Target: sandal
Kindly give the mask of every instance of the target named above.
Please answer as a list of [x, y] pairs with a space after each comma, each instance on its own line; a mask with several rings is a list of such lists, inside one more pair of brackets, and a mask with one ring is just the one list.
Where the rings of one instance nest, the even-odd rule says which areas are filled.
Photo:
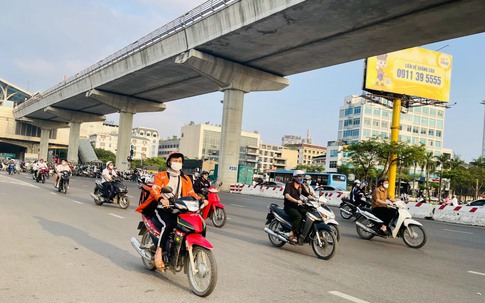
[[162, 252], [160, 248], [157, 248], [156, 253], [154, 259], [155, 267], [159, 270], [164, 272], [165, 270], [165, 265], [162, 259]]
[[290, 242], [297, 243], [298, 241], [296, 236], [292, 235], [290, 235], [289, 238]]

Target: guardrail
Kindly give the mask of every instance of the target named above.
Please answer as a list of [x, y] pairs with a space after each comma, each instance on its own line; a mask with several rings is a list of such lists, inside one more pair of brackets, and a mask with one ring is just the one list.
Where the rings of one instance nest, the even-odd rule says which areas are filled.
[[241, 1], [242, 0], [208, 0], [187, 13], [166, 24], [113, 54], [68, 78], [54, 86], [41, 93], [37, 93], [27, 100], [14, 108], [14, 113], [57, 91], [69, 84], [77, 81], [88, 76], [105, 67], [113, 64], [127, 57], [132, 54], [144, 49], [155, 43], [167, 38], [189, 26], [210, 16], [231, 4]]

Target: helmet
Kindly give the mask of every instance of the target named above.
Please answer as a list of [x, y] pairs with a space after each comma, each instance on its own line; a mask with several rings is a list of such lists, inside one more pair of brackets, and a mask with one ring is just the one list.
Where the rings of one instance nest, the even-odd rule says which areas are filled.
[[304, 179], [306, 180], [310, 180], [313, 178], [309, 175], [305, 175]]
[[114, 163], [111, 161], [107, 161], [106, 163], [106, 167], [108, 167], [110, 163]]
[[352, 183], [356, 184], [354, 185], [361, 184], [361, 181], [357, 179]]
[[184, 155], [181, 153], [177, 151], [172, 151], [174, 152], [171, 152], [168, 156], [166, 161], [167, 163], [168, 164], [172, 158], [182, 158], [182, 164], [184, 161]]
[[305, 174], [306, 173], [302, 170], [295, 170], [293, 173], [293, 177], [297, 176], [301, 176], [299, 175], [304, 176]]
[[388, 179], [386, 178], [381, 178], [380, 180], [379, 178], [377, 185], [381, 185], [386, 181], [388, 181]]
[[201, 170], [203, 171], [199, 174], [203, 175], [205, 174], [209, 175], [209, 172], [205, 170]]

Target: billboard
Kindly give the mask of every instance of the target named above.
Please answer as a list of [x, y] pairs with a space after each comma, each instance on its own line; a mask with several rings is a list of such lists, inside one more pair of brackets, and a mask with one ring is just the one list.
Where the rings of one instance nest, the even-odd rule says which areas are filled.
[[417, 97], [448, 102], [449, 100], [451, 75], [452, 59], [451, 55], [416, 47], [385, 54], [378, 56], [367, 58], [365, 67], [364, 84], [363, 89], [376, 94], [393, 94], [415, 96]]

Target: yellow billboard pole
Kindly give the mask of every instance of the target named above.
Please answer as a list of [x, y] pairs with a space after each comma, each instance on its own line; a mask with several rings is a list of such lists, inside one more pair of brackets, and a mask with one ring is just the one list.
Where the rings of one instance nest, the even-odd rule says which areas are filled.
[[[391, 130], [391, 143], [396, 142], [396, 144], [399, 140], [400, 115], [401, 111], [401, 98], [396, 98], [393, 103], [393, 112]], [[395, 197], [396, 186], [397, 164], [397, 154], [391, 154], [391, 163], [389, 168], [388, 177], [389, 181], [388, 194], [391, 198]]]

